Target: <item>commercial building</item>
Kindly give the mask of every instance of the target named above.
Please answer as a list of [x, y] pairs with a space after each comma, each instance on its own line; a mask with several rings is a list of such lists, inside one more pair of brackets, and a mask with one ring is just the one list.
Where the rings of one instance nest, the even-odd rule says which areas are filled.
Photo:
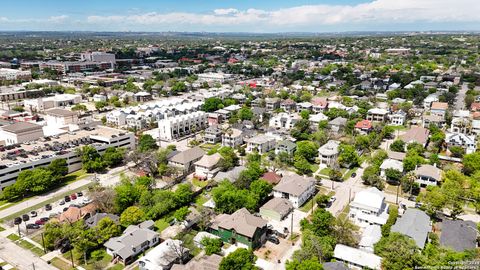
[[42, 112], [49, 109], [54, 108], [62, 108], [68, 106], [74, 105], [82, 102], [82, 97], [78, 94], [58, 94], [54, 96], [45, 97], [41, 97], [36, 99], [30, 99], [24, 100], [24, 106], [27, 110], [31, 111]]
[[108, 62], [103, 62], [81, 61], [72, 62], [50, 61], [45, 62], [41, 62], [39, 66], [40, 70], [50, 69], [62, 74], [78, 72], [82, 72], [99, 70], [103, 70], [110, 69], [114, 67], [114, 63]]
[[0, 141], [2, 141], [4, 145], [10, 145], [17, 144], [29, 141], [34, 141], [39, 138], [44, 136], [43, 127], [40, 125], [28, 122], [18, 122], [16, 123], [1, 127], [0, 137]]
[[102, 52], [86, 52], [81, 54], [81, 59], [82, 61], [97, 62], [102, 62], [115, 63], [116, 61], [116, 59], [115, 54]]
[[112, 147], [118, 148], [121, 147], [132, 149], [135, 147], [135, 137], [133, 133], [107, 127], [100, 126], [87, 130], [79, 130], [48, 138], [44, 138], [43, 134], [37, 126], [26, 125], [9, 130], [16, 132], [20, 130], [29, 135], [25, 138], [28, 142], [15, 147], [11, 149], [4, 148], [6, 152], [2, 152], [0, 162], [0, 188], [2, 189], [7, 186], [13, 184], [21, 171], [33, 169], [39, 167], [48, 166], [53, 160], [60, 159], [65, 159], [67, 163], [69, 173], [79, 170], [82, 166], [81, 159], [76, 150], [76, 148], [88, 145], [94, 147], [99, 153], [103, 153], [107, 148]]

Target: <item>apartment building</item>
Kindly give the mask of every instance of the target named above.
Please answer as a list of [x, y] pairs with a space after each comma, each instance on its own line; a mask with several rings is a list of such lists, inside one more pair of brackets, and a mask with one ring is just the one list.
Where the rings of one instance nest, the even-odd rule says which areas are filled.
[[268, 111], [272, 111], [277, 109], [280, 108], [280, 99], [278, 98], [266, 98], [265, 100], [266, 108]]
[[193, 132], [196, 132], [204, 129], [208, 126], [207, 119], [207, 113], [200, 111], [195, 112], [170, 118], [164, 119], [158, 122], [159, 132], [159, 137], [160, 139], [169, 141], [177, 139], [187, 135]]
[[95, 62], [102, 62], [113, 63], [113, 65], [116, 61], [116, 59], [115, 54], [102, 52], [86, 52], [81, 54], [81, 59], [82, 61]]
[[31, 80], [32, 78], [31, 73], [30, 71], [26, 71], [15, 69], [4, 68], [0, 68], [0, 81], [7, 80]]
[[114, 63], [108, 62], [102, 62], [82, 61], [72, 62], [50, 61], [40, 63], [39, 67], [41, 71], [48, 69], [56, 71], [61, 74], [80, 72], [92, 71], [97, 70], [103, 70], [110, 69], [114, 67]]
[[0, 190], [9, 185], [13, 184], [21, 171], [33, 169], [39, 167], [48, 166], [53, 160], [60, 159], [66, 159], [69, 174], [82, 168], [81, 158], [75, 149], [86, 145], [93, 146], [98, 152], [103, 153], [108, 147], [123, 147], [129, 149], [135, 149], [135, 137], [133, 133], [103, 126], [98, 126], [88, 130], [80, 130], [63, 134], [47, 139], [39, 132], [30, 136], [28, 142], [21, 144], [10, 149], [5, 147], [5, 151], [0, 160]]

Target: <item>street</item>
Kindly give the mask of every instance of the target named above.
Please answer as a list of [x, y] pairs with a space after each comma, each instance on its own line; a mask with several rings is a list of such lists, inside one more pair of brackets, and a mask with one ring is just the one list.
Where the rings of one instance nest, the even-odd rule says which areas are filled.
[[18, 269], [25, 270], [29, 269], [40, 270], [56, 270], [56, 268], [46, 263], [45, 261], [38, 257], [28, 250], [22, 248], [17, 245], [4, 237], [0, 237], [0, 257], [10, 264]]
[[468, 85], [467, 83], [463, 83], [460, 88], [457, 94], [457, 96], [455, 100], [455, 104], [454, 106], [455, 110], [461, 110], [465, 109], [465, 99], [466, 93], [468, 90]]

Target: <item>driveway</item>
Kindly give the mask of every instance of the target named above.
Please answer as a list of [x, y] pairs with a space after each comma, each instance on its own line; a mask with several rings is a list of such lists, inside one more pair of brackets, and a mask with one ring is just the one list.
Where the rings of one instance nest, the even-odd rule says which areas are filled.
[[7, 239], [2, 237], [0, 240], [0, 257], [7, 262], [18, 269], [25, 269], [48, 270], [58, 270], [56, 268], [46, 263], [46, 262], [29, 251], [18, 246], [14, 243]]

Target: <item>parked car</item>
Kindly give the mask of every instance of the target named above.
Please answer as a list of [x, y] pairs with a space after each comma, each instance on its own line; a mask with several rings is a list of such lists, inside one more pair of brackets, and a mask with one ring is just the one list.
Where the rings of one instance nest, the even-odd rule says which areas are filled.
[[31, 217], [36, 217], [37, 216], [37, 212], [35, 211], [31, 211], [30, 215], [31, 213]]
[[351, 178], [355, 178], [357, 174], [354, 172], [351, 174]]
[[43, 217], [39, 219], [42, 220], [40, 221], [46, 222], [50, 220], [50, 218], [48, 217]]
[[48, 205], [45, 205], [45, 209], [48, 211], [52, 210], [52, 206], [50, 204], [46, 204]]
[[63, 208], [63, 212], [66, 212], [68, 209], [68, 207], [64, 207], [66, 208]]
[[27, 224], [26, 227], [28, 229], [39, 229], [40, 227], [40, 225], [32, 223], [33, 224]]
[[70, 197], [72, 200], [76, 200], [77, 199], [77, 195], [75, 194], [71, 194]]
[[36, 219], [35, 224], [39, 225], [43, 225], [46, 223], [40, 219], [38, 220], [37, 221]]
[[64, 245], [60, 248], [60, 252], [63, 254], [67, 252], [72, 248], [70, 244], [66, 244]]
[[25, 222], [29, 221], [30, 220], [30, 216], [27, 214], [23, 214], [22, 216], [22, 220]]
[[65, 203], [64, 199], [63, 201], [62, 199], [59, 203], [59, 205], [64, 205]]
[[83, 196], [83, 192], [77, 192], [77, 196], [80, 197], [82, 197]]
[[70, 196], [65, 196], [64, 199], [65, 202], [70, 202], [71, 200]]
[[267, 240], [277, 245], [280, 243], [279, 239], [273, 236], [269, 236], [268, 238], [267, 236]]
[[415, 204], [415, 208], [419, 208], [422, 207], [423, 204], [418, 202], [416, 203]]
[[333, 197], [330, 197], [329, 202], [329, 204], [331, 204], [336, 201], [336, 197], [335, 196], [331, 196]]

